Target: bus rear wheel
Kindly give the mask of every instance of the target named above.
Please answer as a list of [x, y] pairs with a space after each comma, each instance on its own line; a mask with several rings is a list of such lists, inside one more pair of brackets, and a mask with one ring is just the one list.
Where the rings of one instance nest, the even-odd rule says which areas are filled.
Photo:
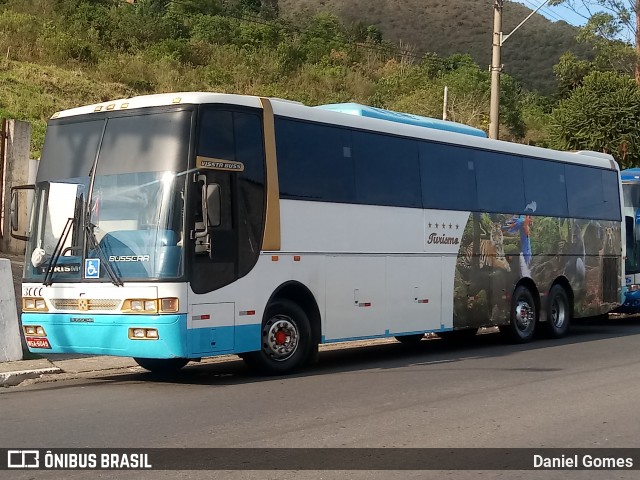
[[189, 359], [183, 358], [158, 359], [148, 358], [134, 358], [134, 360], [138, 365], [147, 370], [154, 373], [170, 373], [179, 370], [189, 362]]
[[245, 353], [243, 358], [249, 367], [261, 373], [269, 375], [281, 375], [293, 372], [305, 364], [313, 350], [310, 322], [304, 310], [296, 303], [284, 299], [275, 301], [266, 308], [261, 330], [261, 351]]
[[571, 315], [571, 308], [567, 294], [564, 288], [559, 285], [554, 285], [551, 289], [548, 296], [547, 321], [543, 323], [546, 336], [553, 338], [560, 338], [566, 335], [570, 327]]
[[537, 320], [537, 311], [534, 297], [530, 290], [526, 287], [521, 285], [516, 288], [512, 298], [510, 314], [510, 323], [499, 327], [501, 333], [507, 337], [507, 339], [513, 343], [526, 343], [532, 340], [536, 326]]

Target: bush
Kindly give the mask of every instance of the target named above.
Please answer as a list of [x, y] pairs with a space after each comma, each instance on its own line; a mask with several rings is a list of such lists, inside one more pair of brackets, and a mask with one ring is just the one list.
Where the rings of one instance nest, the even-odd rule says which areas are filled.
[[233, 44], [240, 35], [240, 31], [237, 20], [221, 16], [200, 15], [193, 18], [190, 23], [190, 32], [192, 40], [197, 41], [202, 41], [214, 44]]
[[63, 65], [70, 63], [78, 63], [88, 65], [95, 65], [98, 61], [100, 48], [97, 43], [77, 36], [65, 31], [50, 31], [43, 40], [44, 51], [46, 52], [47, 60], [54, 64]]
[[23, 61], [33, 61], [38, 59], [39, 55], [38, 40], [43, 23], [42, 20], [31, 15], [19, 13], [9, 10], [0, 11], [0, 55], [13, 59]]

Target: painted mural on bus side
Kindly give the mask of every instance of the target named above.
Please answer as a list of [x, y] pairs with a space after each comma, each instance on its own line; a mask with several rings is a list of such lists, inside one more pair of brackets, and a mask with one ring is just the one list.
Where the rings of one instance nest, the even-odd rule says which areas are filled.
[[522, 215], [475, 213], [470, 215], [460, 245], [456, 267], [454, 293], [454, 327], [494, 325], [502, 324], [509, 319], [511, 295], [517, 282], [524, 277], [531, 278], [543, 296], [549, 290], [555, 279], [561, 276], [566, 277], [573, 289], [575, 317], [585, 317], [608, 312], [617, 306], [620, 295], [620, 256], [614, 246], [620, 243], [620, 224], [612, 221], [588, 220]]

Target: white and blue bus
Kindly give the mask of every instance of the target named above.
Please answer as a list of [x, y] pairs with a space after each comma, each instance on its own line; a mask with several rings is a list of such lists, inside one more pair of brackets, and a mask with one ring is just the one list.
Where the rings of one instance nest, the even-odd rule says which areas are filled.
[[23, 280], [22, 321], [27, 343], [33, 353], [73, 353], [130, 356], [148, 370], [177, 369], [192, 359], [234, 353], [265, 373], [288, 373], [316, 357], [319, 344], [361, 339], [394, 337], [403, 342], [419, 342], [426, 332], [474, 332], [480, 327], [496, 326], [513, 341], [526, 343], [538, 329], [553, 337], [565, 336], [572, 318], [606, 313], [619, 305], [623, 280], [624, 225], [622, 221], [619, 168], [611, 156], [589, 152], [567, 153], [488, 139], [482, 131], [458, 124], [349, 104], [309, 107], [295, 102], [249, 96], [208, 93], [179, 93], [136, 97], [58, 112], [49, 122], [36, 183]]
[[624, 198], [623, 209], [623, 216], [625, 220], [626, 232], [625, 284], [623, 305], [615, 311], [622, 313], [635, 314], [640, 313], [640, 168], [632, 168], [621, 171], [621, 175]]

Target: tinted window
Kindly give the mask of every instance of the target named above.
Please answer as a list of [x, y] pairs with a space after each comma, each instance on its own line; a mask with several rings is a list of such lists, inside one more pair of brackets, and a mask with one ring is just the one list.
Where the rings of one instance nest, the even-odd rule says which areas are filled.
[[419, 146], [420, 164], [424, 208], [460, 210], [473, 210], [477, 208], [477, 200], [475, 170], [472, 150], [464, 148], [423, 142]]
[[413, 140], [362, 132], [353, 132], [353, 148], [355, 164], [356, 194], [356, 202], [366, 204], [411, 207], [422, 207], [418, 155], [418, 143]]
[[569, 216], [586, 218], [590, 217], [597, 218], [607, 218], [603, 216], [606, 210], [604, 206], [604, 195], [602, 177], [603, 170], [587, 168], [577, 165], [566, 165], [566, 176]]
[[353, 202], [355, 198], [354, 177], [351, 140], [351, 132], [347, 129], [276, 118], [276, 139], [280, 193], [282, 198], [293, 198], [305, 200], [320, 200], [332, 202]]
[[258, 114], [224, 110], [217, 108], [203, 107], [200, 114], [199, 127], [199, 138], [197, 155], [205, 157], [241, 162], [245, 168], [240, 172], [210, 171], [211, 180], [221, 185], [223, 212], [221, 227], [231, 228], [231, 195], [237, 187], [237, 207], [242, 221], [236, 222], [241, 230], [240, 235], [241, 240], [247, 239], [246, 245], [240, 245], [240, 262], [243, 262], [243, 248], [247, 249], [247, 255], [251, 260], [260, 245], [264, 213], [264, 189], [265, 177], [262, 124], [261, 118]]
[[604, 218], [607, 219], [621, 221], [619, 188], [618, 183], [618, 172], [602, 170], [602, 174], [604, 205]]
[[37, 182], [48, 181], [71, 178], [87, 177], [93, 165], [105, 119], [89, 121], [84, 116], [80, 121], [70, 122], [51, 121], [48, 126], [40, 164], [37, 173]]
[[192, 111], [175, 111], [171, 112], [109, 118], [100, 149], [98, 172], [103, 175], [126, 173], [169, 171], [184, 171], [186, 167], [190, 137]]
[[239, 236], [240, 240], [239, 251], [239, 277], [249, 272], [257, 260], [262, 239], [262, 234], [265, 210], [265, 176], [262, 121], [258, 115], [234, 112], [234, 121], [236, 160], [243, 163], [245, 167], [244, 171], [238, 176], [238, 204], [239, 218], [248, 220], [239, 222]]
[[210, 109], [202, 109], [199, 121], [199, 130], [198, 155], [208, 157], [234, 161], [236, 156], [235, 151], [235, 147], [233, 125], [233, 113], [229, 111]]
[[[258, 258], [262, 239], [265, 210], [265, 167], [262, 120], [261, 112], [250, 110], [238, 111], [222, 106], [202, 106], [199, 110], [197, 156], [242, 163], [243, 171], [201, 168], [200, 173], [206, 175], [209, 184], [219, 184], [221, 196], [221, 223], [212, 229], [212, 258], [198, 255], [193, 258], [192, 287], [197, 293], [208, 292], [225, 285], [247, 274], [254, 266]], [[202, 214], [200, 207], [200, 191], [193, 196], [196, 221]]]
[[563, 164], [540, 160], [523, 159], [523, 167], [525, 190], [525, 200], [526, 206], [525, 210], [530, 213], [534, 212], [538, 215], [553, 216], [567, 216], [568, 212], [566, 193], [565, 172], [565, 167]]
[[491, 212], [514, 213], [522, 212], [526, 207], [524, 191], [522, 161], [521, 157], [486, 151], [476, 151], [474, 155], [475, 159], [478, 196], [478, 206], [480, 210]]
[[627, 183], [623, 185], [624, 205], [627, 207], [640, 207], [640, 184], [635, 184]]

